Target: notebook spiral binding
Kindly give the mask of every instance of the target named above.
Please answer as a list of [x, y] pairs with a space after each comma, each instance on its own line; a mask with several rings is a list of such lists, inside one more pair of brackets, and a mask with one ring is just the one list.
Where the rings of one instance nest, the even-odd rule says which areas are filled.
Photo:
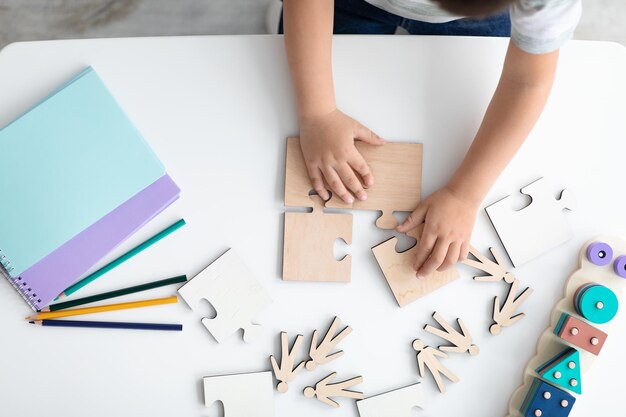
[[15, 269], [11, 265], [11, 263], [2, 252], [0, 248], [0, 274], [5, 277], [22, 297], [29, 304], [33, 310], [38, 310], [38, 303], [42, 301], [37, 298], [37, 294], [32, 291], [27, 282], [23, 281], [21, 277], [14, 278], [9, 274]]

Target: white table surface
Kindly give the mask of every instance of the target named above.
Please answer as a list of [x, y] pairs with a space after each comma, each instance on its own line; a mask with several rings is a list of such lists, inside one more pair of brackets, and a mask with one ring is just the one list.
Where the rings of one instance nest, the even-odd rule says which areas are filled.
[[[181, 322], [186, 326], [182, 333], [34, 328], [22, 320], [31, 311], [5, 281], [0, 284], [0, 414], [7, 416], [219, 416], [218, 407], [204, 408], [201, 381], [203, 375], [269, 370], [268, 356], [278, 351], [279, 330], [307, 335], [316, 327], [325, 329], [336, 313], [355, 330], [341, 345], [346, 355], [335, 362], [297, 378], [286, 395], [276, 394], [276, 416], [358, 416], [354, 403], [347, 400], [338, 411], [302, 396], [302, 389], [335, 370], [341, 379], [363, 374], [362, 389], [368, 396], [420, 381], [411, 341], [418, 336], [435, 346], [441, 341], [420, 330], [435, 309], [449, 319], [463, 317], [481, 350], [480, 356], [454, 355], [445, 364], [461, 378], [445, 395], [438, 394], [431, 378], [423, 380], [429, 406], [415, 415], [479, 417], [505, 415], [510, 394], [520, 384], [524, 365], [534, 352], [537, 337], [547, 325], [549, 312], [562, 293], [565, 280], [574, 269], [581, 244], [599, 233], [626, 236], [622, 182], [626, 140], [626, 49], [612, 43], [571, 42], [563, 51], [553, 94], [534, 132], [486, 198], [488, 204], [543, 175], [576, 192], [580, 208], [569, 215], [575, 239], [514, 271], [520, 279], [537, 290], [524, 306], [527, 317], [495, 338], [488, 333], [492, 296], [506, 293], [503, 285], [474, 283], [471, 270], [461, 266], [462, 279], [403, 309], [398, 308], [369, 249], [392, 234], [374, 227], [375, 212], [354, 212], [353, 244], [346, 249], [353, 257], [352, 282], [347, 285], [281, 282], [281, 268], [285, 137], [299, 131], [281, 37], [241, 36], [60, 41], [13, 44], [0, 53], [0, 125], [5, 125], [82, 68], [92, 64], [159, 155], [182, 190], [182, 198], [110, 256], [116, 256], [182, 216], [189, 225], [78, 293], [78, 297], [182, 273], [192, 276], [229, 247], [235, 248], [271, 293], [275, 304], [257, 319], [267, 327], [263, 338], [248, 346], [236, 334], [219, 346], [200, 323], [201, 314], [183, 304], [103, 314], [100, 319]], [[427, 195], [445, 183], [462, 158], [480, 122], [498, 78], [506, 46], [506, 40], [401, 36], [381, 37], [337, 37], [334, 42], [335, 80], [339, 107], [390, 140], [424, 143], [423, 195]], [[621, 375], [626, 371], [621, 348], [626, 342], [623, 313], [601, 356], [583, 380], [584, 391], [571, 416], [623, 416]], [[478, 248], [502, 247], [484, 212], [480, 211], [472, 241]], [[155, 297], [174, 293], [172, 287], [151, 292]], [[519, 193], [516, 202], [522, 206], [526, 200]], [[10, 196], [4, 196], [1, 204], [11, 204]]]

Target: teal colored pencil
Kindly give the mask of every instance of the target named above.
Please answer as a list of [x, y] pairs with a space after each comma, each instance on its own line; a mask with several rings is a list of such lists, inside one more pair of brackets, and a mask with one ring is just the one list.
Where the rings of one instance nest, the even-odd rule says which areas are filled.
[[57, 299], [61, 299], [69, 296], [118, 266], [135, 256], [172, 233], [186, 224], [185, 219], [180, 219], [180, 220], [153, 236], [137, 246], [101, 268], [69, 287], [60, 294]]

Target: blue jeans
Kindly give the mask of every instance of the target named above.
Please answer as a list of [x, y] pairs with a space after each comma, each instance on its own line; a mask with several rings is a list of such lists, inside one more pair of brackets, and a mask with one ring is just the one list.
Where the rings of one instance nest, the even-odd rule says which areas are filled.
[[[420, 35], [478, 36], [509, 37], [511, 30], [511, 25], [508, 11], [492, 16], [484, 18], [466, 18], [444, 23], [430, 23], [404, 18], [393, 14], [372, 5], [363, 0], [335, 0], [334, 20], [333, 33], [338, 34], [393, 34], [398, 27], [402, 27], [410, 33]], [[279, 25], [279, 33], [283, 34], [282, 14]], [[300, 0], [304, 1], [316, 1], [314, 0]]]

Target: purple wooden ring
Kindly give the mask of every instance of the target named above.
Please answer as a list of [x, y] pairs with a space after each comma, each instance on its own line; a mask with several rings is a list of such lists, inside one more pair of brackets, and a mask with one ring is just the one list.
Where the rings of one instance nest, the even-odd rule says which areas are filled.
[[623, 278], [626, 278], [626, 255], [622, 255], [622, 256], [617, 257], [614, 263], [614, 270], [616, 274]]
[[[613, 251], [611, 247], [607, 244], [603, 242], [594, 242], [588, 246], [586, 254], [589, 261], [595, 265], [599, 266], [603, 266], [608, 265], [611, 261], [613, 257]], [[618, 273], [616, 269], [616, 273]]]

